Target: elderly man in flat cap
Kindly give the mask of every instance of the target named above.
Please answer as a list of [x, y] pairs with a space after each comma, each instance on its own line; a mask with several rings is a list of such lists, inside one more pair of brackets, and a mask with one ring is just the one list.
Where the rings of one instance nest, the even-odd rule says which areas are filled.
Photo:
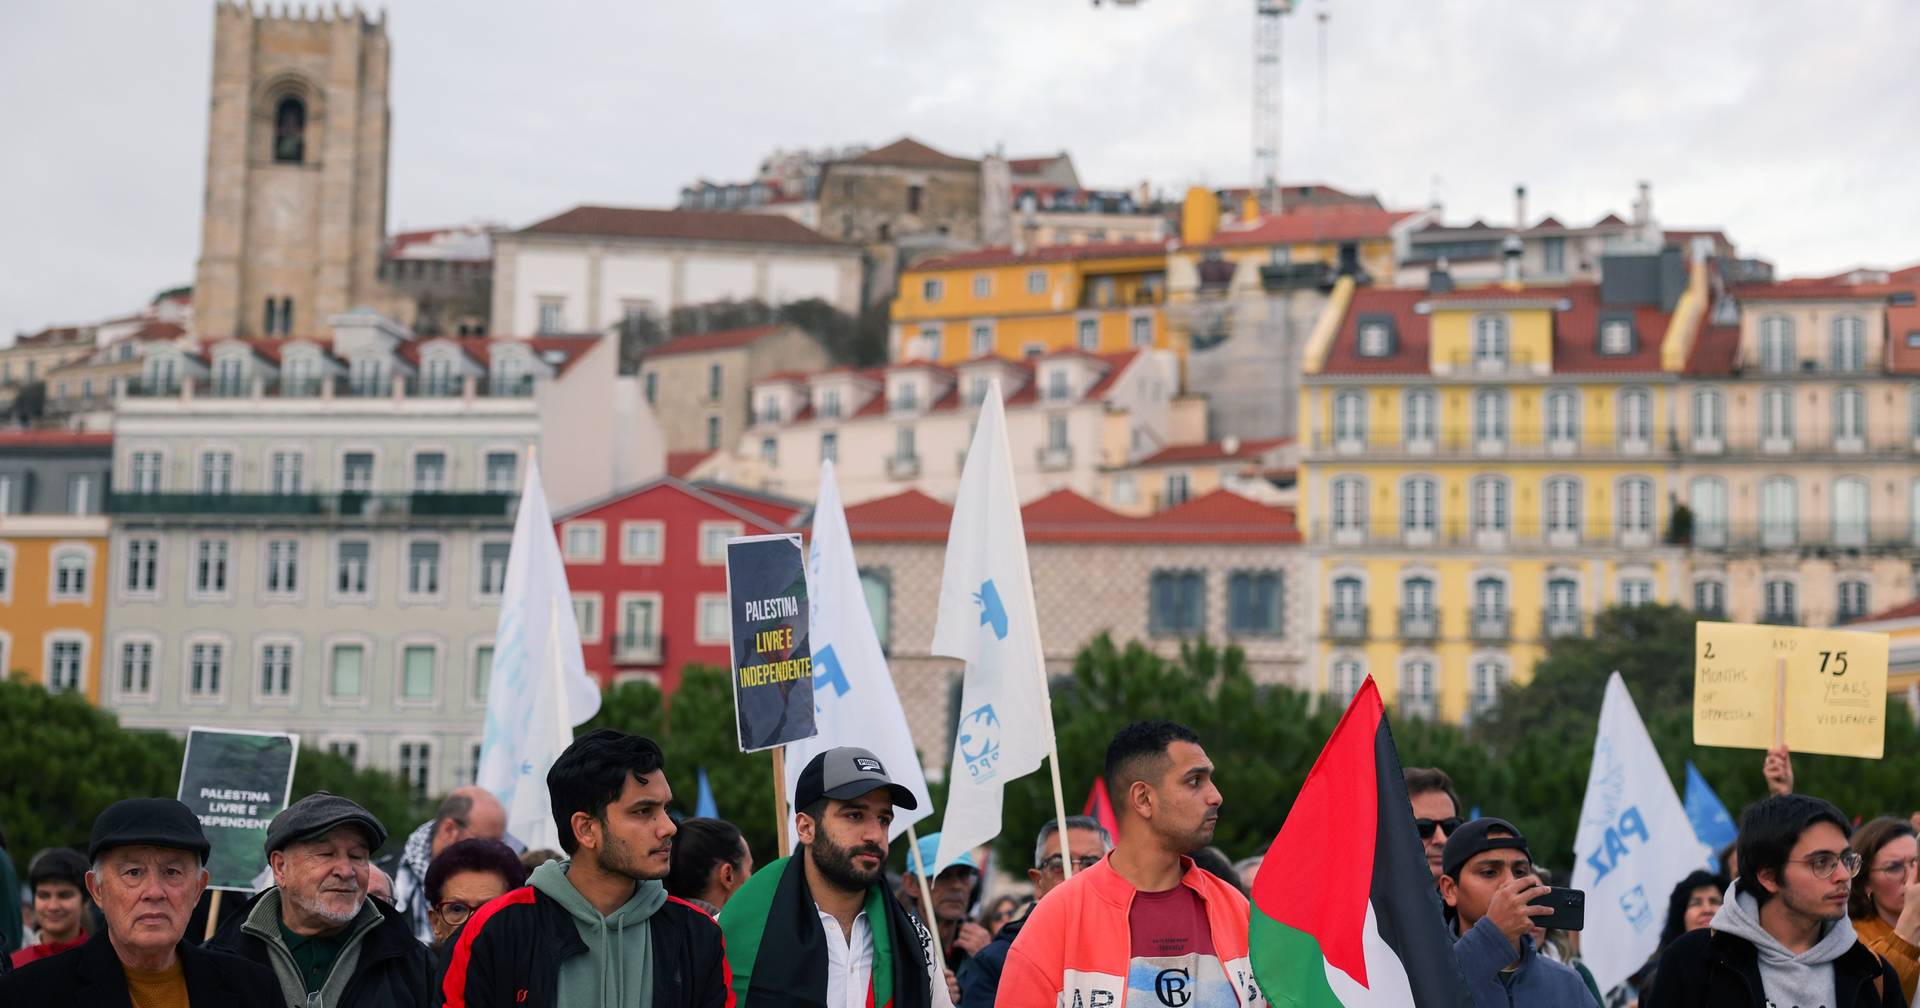
[[271, 1008], [285, 1003], [269, 969], [236, 957], [202, 949], [183, 940], [190, 917], [208, 881], [205, 863], [211, 848], [190, 808], [173, 799], [137, 798], [113, 803], [95, 821], [88, 853], [92, 864], [84, 879], [89, 893], [106, 920], [106, 927], [80, 947], [29, 964], [0, 979], [0, 1005], [117, 1005], [141, 1008]]
[[429, 952], [414, 937], [405, 916], [389, 904], [368, 898], [370, 856], [388, 837], [383, 826], [370, 812], [347, 798], [318, 791], [289, 806], [268, 825], [266, 848], [275, 885], [257, 895], [218, 931], [209, 946], [273, 968], [285, 1003], [323, 1008], [427, 1008], [434, 1003], [429, 974]]

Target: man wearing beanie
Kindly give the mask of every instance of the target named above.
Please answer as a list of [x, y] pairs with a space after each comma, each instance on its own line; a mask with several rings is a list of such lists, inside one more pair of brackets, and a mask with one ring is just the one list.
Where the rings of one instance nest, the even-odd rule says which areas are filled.
[[236, 957], [202, 949], [184, 941], [187, 924], [208, 880], [205, 862], [211, 849], [192, 811], [174, 799], [136, 798], [113, 803], [95, 820], [88, 852], [92, 868], [84, 875], [89, 895], [103, 914], [107, 927], [77, 948], [30, 963], [0, 979], [0, 1005], [130, 1005], [134, 1008], [269, 1008], [283, 1004], [270, 970]]
[[426, 1008], [434, 1003], [429, 974], [429, 953], [414, 937], [405, 916], [388, 905], [367, 898], [371, 854], [387, 839], [384, 827], [370, 812], [349, 799], [318, 791], [290, 805], [269, 823], [265, 848], [275, 884], [254, 897], [219, 929], [209, 946], [272, 968], [285, 1003], [320, 1008]]

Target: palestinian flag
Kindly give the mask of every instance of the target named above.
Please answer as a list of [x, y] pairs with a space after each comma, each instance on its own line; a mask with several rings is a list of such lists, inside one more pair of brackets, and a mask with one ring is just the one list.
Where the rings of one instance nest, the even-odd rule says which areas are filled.
[[1377, 689], [1370, 676], [1363, 684], [1311, 770], [1253, 884], [1249, 933], [1251, 962], [1260, 987], [1272, 1004], [1305, 1008], [1328, 1006], [1468, 1006], [1472, 1000], [1457, 968], [1435, 888], [1415, 830], [1398, 757]]

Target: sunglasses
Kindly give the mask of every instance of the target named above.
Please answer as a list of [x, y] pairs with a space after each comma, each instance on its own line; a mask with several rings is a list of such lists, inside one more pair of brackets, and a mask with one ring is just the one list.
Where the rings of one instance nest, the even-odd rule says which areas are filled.
[[1436, 827], [1442, 830], [1449, 836], [1458, 830], [1464, 821], [1457, 817], [1449, 817], [1444, 819], [1438, 820], [1423, 818], [1415, 818], [1414, 824], [1419, 837], [1423, 840], [1430, 839], [1434, 834]]

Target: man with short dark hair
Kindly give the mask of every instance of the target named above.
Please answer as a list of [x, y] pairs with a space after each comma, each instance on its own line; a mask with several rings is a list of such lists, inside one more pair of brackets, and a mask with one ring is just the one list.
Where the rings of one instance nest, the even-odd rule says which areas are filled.
[[93, 866], [85, 878], [90, 896], [105, 920], [104, 929], [77, 948], [26, 965], [0, 979], [0, 1006], [122, 1005], [203, 1008], [270, 1008], [285, 1005], [270, 970], [241, 958], [201, 948], [184, 940], [187, 924], [209, 879], [204, 864], [211, 849], [192, 810], [174, 799], [136, 798], [113, 803], [96, 818], [88, 851]]
[[1736, 847], [1740, 874], [1709, 927], [1685, 933], [1664, 950], [1652, 992], [1641, 1003], [1646, 1008], [1718, 1008], [1722, 1006], [1830, 1006], [1834, 1008], [1902, 1008], [1906, 1001], [1894, 970], [1857, 939], [1848, 916], [1848, 896], [1861, 861], [1850, 845], [1851, 827], [1845, 815], [1825, 800], [1791, 793], [1773, 795], [1750, 806], [1742, 816]]
[[1037, 835], [1033, 866], [1027, 871], [1034, 888], [1034, 900], [998, 931], [984, 948], [961, 967], [957, 975], [961, 992], [960, 1008], [990, 1008], [994, 1005], [1007, 953], [1018, 936], [1034, 906], [1065, 881], [1066, 864], [1071, 863], [1073, 873], [1077, 875], [1093, 867], [1113, 848], [1111, 836], [1098, 820], [1091, 816], [1080, 815], [1066, 818], [1067, 844], [1062, 850], [1059, 819], [1048, 819]]
[[406, 914], [417, 939], [425, 943], [433, 942], [433, 930], [428, 918], [427, 901], [422, 894], [425, 875], [433, 859], [453, 843], [469, 838], [500, 840], [506, 835], [507, 813], [496, 797], [487, 789], [470, 785], [450, 791], [436, 809], [433, 818], [413, 829], [400, 851], [381, 860], [376, 866], [390, 875], [391, 903]]
[[554, 763], [545, 778], [561, 846], [569, 859], [547, 862], [534, 869], [528, 886], [510, 891], [481, 907], [449, 940], [450, 952], [440, 988], [445, 1007], [623, 1008], [639, 1003], [654, 1008], [719, 1008], [729, 1001], [720, 929], [702, 911], [668, 895], [660, 880], [668, 874], [676, 827], [667, 812], [673, 794], [664, 771], [664, 754], [652, 739], [603, 728], [576, 738]]
[[1417, 833], [1421, 840], [1434, 883], [1438, 885], [1443, 873], [1442, 864], [1444, 849], [1450, 834], [1462, 825], [1462, 812], [1452, 779], [1439, 768], [1408, 767], [1403, 769], [1404, 782], [1408, 793]]
[[1534, 869], [1526, 840], [1510, 822], [1488, 816], [1462, 824], [1446, 843], [1439, 892], [1453, 922], [1455, 959], [1478, 1008], [1561, 1008], [1566, 1005], [1595, 1007], [1594, 998], [1576, 971], [1539, 954], [1531, 937], [1535, 918], [1551, 914], [1551, 908], [1531, 903], [1548, 892]]
[[1194, 732], [1170, 721], [1146, 721], [1123, 727], [1108, 746], [1104, 776], [1119, 828], [1118, 844], [1109, 856], [1071, 878], [1036, 905], [1008, 952], [999, 988], [998, 1004], [1015, 1008], [1053, 1008], [1061, 1004], [1152, 1004], [1177, 995], [1181, 1004], [1221, 1006], [1266, 1004], [1251, 973], [1248, 938], [1249, 903], [1241, 891], [1195, 865], [1188, 854], [1211, 843], [1223, 799], [1213, 780], [1214, 769]]
[[77, 851], [65, 848], [54, 848], [38, 854], [28, 866], [28, 884], [38, 929], [38, 943], [13, 952], [11, 965], [16, 967], [78, 947], [86, 941], [89, 918], [89, 904], [85, 894], [85, 876], [89, 867], [85, 857]]
[[273, 968], [286, 1002], [316, 1008], [427, 1008], [433, 1004], [428, 953], [413, 937], [404, 915], [367, 895], [371, 853], [386, 841], [386, 830], [376, 817], [352, 800], [320, 790], [293, 803], [268, 823], [266, 848], [274, 885], [258, 894], [219, 928], [209, 946]]
[[782, 1008], [786, 1006], [944, 1008], [951, 1002], [950, 980], [934, 961], [930, 933], [905, 911], [886, 887], [885, 864], [894, 807], [914, 809], [918, 801], [909, 789], [892, 781], [878, 757], [864, 748], [838, 747], [815, 755], [798, 775], [794, 797], [798, 844], [794, 854], [766, 865], [735, 894], [720, 915], [738, 1008]]

